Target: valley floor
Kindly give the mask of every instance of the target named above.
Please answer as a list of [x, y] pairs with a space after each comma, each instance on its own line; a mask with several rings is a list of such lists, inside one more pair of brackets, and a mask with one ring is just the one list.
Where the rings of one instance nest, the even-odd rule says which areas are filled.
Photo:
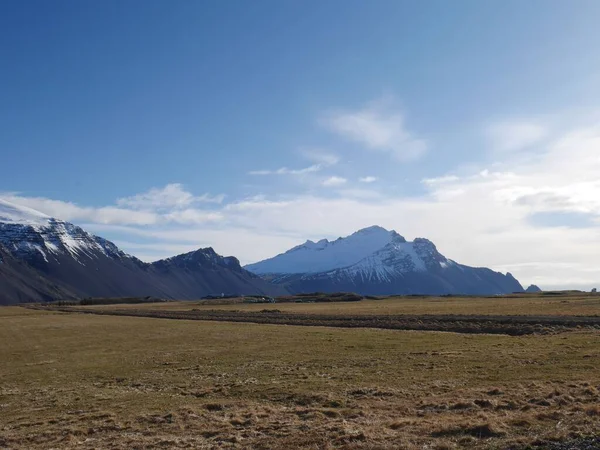
[[[0, 307], [0, 448], [271, 448], [438, 448], [524, 448], [528, 445], [548, 446], [550, 440], [575, 441], [600, 429], [600, 331], [591, 329], [522, 336], [295, 326], [97, 315], [33, 310], [17, 307]], [[599, 314], [595, 298], [539, 299], [508, 308], [504, 299], [411, 299], [393, 299], [340, 304], [206, 305], [177, 303], [142, 305], [151, 309], [232, 309], [247, 311], [277, 308], [288, 312], [368, 314], [401, 314], [464, 314], [467, 307], [473, 314]]]
[[218, 309], [223, 310], [258, 311], [265, 309], [277, 309], [287, 313], [312, 313], [316, 314], [391, 315], [401, 314], [424, 315], [428, 314], [513, 315], [600, 316], [600, 294], [578, 293], [562, 293], [558, 295], [528, 294], [517, 294], [494, 297], [410, 297], [403, 296], [366, 300], [355, 302], [334, 302], [298, 303], [294, 302], [270, 304], [262, 303], [254, 304], [242, 303], [242, 299], [209, 300], [135, 304], [120, 304], [89, 307], [96, 309], [122, 309], [187, 310], [195, 309], [206, 310]]

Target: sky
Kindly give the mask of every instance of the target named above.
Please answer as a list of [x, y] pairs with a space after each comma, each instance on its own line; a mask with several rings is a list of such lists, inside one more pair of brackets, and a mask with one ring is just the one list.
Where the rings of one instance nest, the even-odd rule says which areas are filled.
[[395, 230], [407, 238], [427, 237], [444, 255], [460, 263], [513, 273], [524, 285], [534, 283], [545, 289], [595, 287], [600, 280], [600, 32], [600, 2], [593, 0], [477, 0], [377, 1], [351, 0], [222, 2], [216, 1], [178, 2], [140, 0], [92, 2], [11, 0], [0, 3], [0, 197], [79, 225], [114, 242], [128, 252], [148, 262], [208, 245], [247, 264], [278, 254], [306, 240], [333, 239], [374, 224]]

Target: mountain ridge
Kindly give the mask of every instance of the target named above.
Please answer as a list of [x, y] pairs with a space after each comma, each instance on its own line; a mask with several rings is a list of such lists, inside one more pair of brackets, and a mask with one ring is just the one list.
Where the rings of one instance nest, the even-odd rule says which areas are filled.
[[88, 297], [150, 296], [173, 299], [193, 299], [212, 294], [243, 294], [282, 295], [288, 293], [285, 288], [271, 284], [242, 268], [237, 258], [220, 256], [210, 247], [150, 263], [146, 263], [124, 252], [109, 240], [92, 234], [75, 225], [0, 199], [0, 304], [14, 303], [24, 301], [42, 301]]
[[[350, 265], [365, 257], [389, 243], [394, 239], [405, 240], [394, 231], [390, 231], [378, 226], [372, 226], [357, 231], [349, 236], [331, 241], [325, 239], [315, 242], [310, 240], [274, 257], [253, 264], [245, 265], [246, 269], [257, 274], [280, 273], [316, 273]], [[320, 252], [317, 259], [313, 256], [316, 251]], [[307, 259], [302, 256], [309, 256]]]
[[[342, 290], [368, 295], [407, 294], [476, 294], [483, 295], [522, 292], [524, 287], [509, 273], [505, 274], [486, 268], [475, 268], [457, 263], [441, 254], [432, 242], [424, 238], [416, 238], [410, 242], [393, 230], [389, 231], [379, 226], [371, 226], [334, 241], [321, 240], [319, 245], [302, 244], [272, 258], [245, 266], [249, 270], [287, 288], [294, 293], [317, 291], [332, 292]], [[336, 246], [344, 249], [344, 258], [337, 258]], [[272, 270], [278, 267], [291, 270]]]

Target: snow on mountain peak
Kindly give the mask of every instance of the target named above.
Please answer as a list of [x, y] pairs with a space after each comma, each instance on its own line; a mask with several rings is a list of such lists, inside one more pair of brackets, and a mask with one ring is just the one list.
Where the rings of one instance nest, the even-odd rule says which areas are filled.
[[0, 241], [15, 257], [37, 257], [48, 263], [50, 258], [60, 254], [69, 254], [81, 263], [80, 257], [95, 258], [99, 252], [112, 258], [130, 257], [115, 246], [112, 242], [93, 236], [74, 224], [53, 218], [33, 209], [4, 200], [0, 198]]
[[373, 225], [359, 230], [352, 234], [362, 234], [381, 233], [389, 233], [389, 231], [384, 228], [377, 225]]
[[327, 239], [322, 239], [317, 242], [315, 242], [311, 240], [307, 240], [305, 243], [293, 248], [289, 251], [293, 250], [305, 248], [316, 249], [321, 249], [325, 247], [330, 243]]
[[378, 226], [372, 226], [360, 230], [346, 237], [330, 241], [323, 239], [317, 242], [307, 241], [303, 244], [295, 247], [282, 254], [260, 262], [246, 266], [248, 270], [257, 274], [280, 273], [315, 273], [328, 271], [349, 266], [358, 262], [394, 241], [406, 242], [403, 238], [394, 231], [390, 231]]
[[33, 225], [46, 225], [51, 218], [45, 214], [30, 208], [20, 205], [15, 204], [6, 200], [0, 198], [0, 222], [7, 223]]

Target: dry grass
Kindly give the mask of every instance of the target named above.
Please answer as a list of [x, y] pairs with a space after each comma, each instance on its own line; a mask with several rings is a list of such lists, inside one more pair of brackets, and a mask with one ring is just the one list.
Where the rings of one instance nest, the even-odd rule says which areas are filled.
[[[518, 337], [427, 332], [283, 326], [53, 313], [6, 307], [0, 313], [0, 447], [15, 448], [324, 448], [503, 448], [599, 430], [600, 333], [592, 331]], [[312, 304], [299, 307], [335, 306]]]
[[31, 306], [31, 308], [80, 314], [82, 313], [91, 314], [141, 317], [184, 320], [195, 320], [229, 322], [243, 322], [261, 324], [355, 328], [375, 328], [399, 330], [455, 332], [473, 334], [499, 334], [516, 335], [557, 333], [569, 330], [600, 330], [600, 316], [553, 316], [459, 315], [378, 315], [370, 314], [358, 315], [338, 314], [296, 313], [284, 312], [278, 309], [264, 309], [259, 311], [214, 309], [210, 310], [196, 308], [185, 310], [175, 310], [143, 308], [85, 308], [69, 306], [65, 307], [48, 305]]
[[104, 308], [118, 309], [142, 308], [172, 310], [205, 309], [216, 309], [250, 311], [259, 311], [266, 308], [277, 308], [283, 312], [300, 313], [331, 314], [449, 314], [498, 315], [600, 315], [600, 295], [577, 294], [557, 297], [536, 295], [498, 297], [494, 298], [452, 297], [430, 297], [426, 298], [410, 297], [393, 297], [377, 300], [365, 300], [358, 302], [320, 303], [279, 303], [275, 305], [255, 304], [244, 304], [218, 305], [208, 301], [194, 302], [177, 302], [122, 305], [95, 306], [92, 308]]

